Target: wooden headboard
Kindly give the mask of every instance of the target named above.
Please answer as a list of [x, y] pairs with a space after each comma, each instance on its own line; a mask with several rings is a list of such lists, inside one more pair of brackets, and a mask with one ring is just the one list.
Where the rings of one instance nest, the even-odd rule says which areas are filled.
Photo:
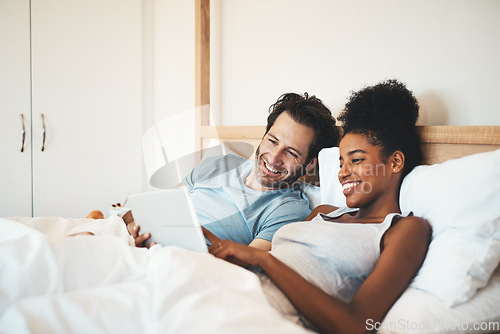
[[[451, 159], [477, 153], [495, 150], [500, 148], [500, 126], [418, 126], [421, 135], [424, 154], [424, 164], [430, 164], [439, 163]], [[250, 158], [246, 152], [238, 152], [237, 146], [231, 143], [241, 142], [251, 144], [255, 150], [259, 143], [265, 131], [265, 126], [201, 126], [201, 138], [202, 148], [206, 148], [212, 139], [218, 139], [226, 144], [237, 153]]]
[[[424, 156], [424, 164], [433, 164], [460, 157], [476, 153], [492, 151], [500, 148], [500, 126], [418, 126], [421, 137]], [[253, 154], [258, 146], [265, 131], [265, 126], [201, 126], [200, 130], [201, 136], [201, 145], [204, 150], [214, 138], [225, 144], [236, 153], [249, 158], [253, 158]], [[306, 181], [314, 184], [318, 184], [317, 169], [315, 174], [309, 176]], [[246, 143], [251, 145], [252, 149], [248, 149], [248, 144], [243, 151], [237, 143]]]
[[492, 151], [500, 148], [500, 126], [421, 126], [419, 128], [422, 140], [424, 155], [424, 164], [430, 164], [439, 163], [448, 160], [476, 153]]

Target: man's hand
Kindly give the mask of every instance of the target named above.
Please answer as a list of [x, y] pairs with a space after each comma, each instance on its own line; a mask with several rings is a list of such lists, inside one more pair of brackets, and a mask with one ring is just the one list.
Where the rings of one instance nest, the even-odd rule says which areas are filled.
[[269, 256], [269, 252], [230, 241], [225, 239], [221, 239], [203, 227], [202, 226], [203, 233], [208, 240], [213, 244], [207, 248], [212, 255], [232, 263], [243, 267], [247, 267], [253, 265], [259, 265], [262, 260], [267, 256]]
[[136, 247], [145, 247], [149, 248], [157, 244], [156, 242], [152, 242], [146, 245], [147, 240], [152, 236], [149, 232], [143, 234], [139, 234], [140, 228], [140, 226], [135, 224], [135, 222], [131, 222], [127, 227], [132, 237], [134, 238]]
[[156, 242], [152, 242], [150, 243], [146, 246], [145, 244], [150, 237], [151, 237], [151, 233], [145, 233], [141, 235], [139, 234], [140, 228], [140, 226], [135, 223], [133, 216], [130, 210], [127, 213], [123, 215], [122, 219], [123, 219], [126, 225], [126, 227], [130, 235], [134, 238], [136, 248], [137, 247], [145, 247], [149, 248], [154, 245], [156, 244]]

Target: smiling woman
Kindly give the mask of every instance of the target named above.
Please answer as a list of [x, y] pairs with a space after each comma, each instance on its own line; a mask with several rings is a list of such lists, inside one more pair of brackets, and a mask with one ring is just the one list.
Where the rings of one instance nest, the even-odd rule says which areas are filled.
[[414, 124], [418, 117], [418, 104], [410, 91], [401, 82], [390, 80], [353, 93], [340, 118], [343, 122], [344, 135], [340, 144], [340, 162], [342, 167], [339, 176], [349, 208], [338, 208], [330, 206], [318, 206], [309, 217], [313, 221], [289, 224], [276, 232], [271, 252], [264, 252], [223, 240], [206, 233], [213, 245], [209, 249], [212, 254], [240, 265], [253, 265], [261, 268], [257, 271], [270, 303], [289, 319], [322, 332], [369, 332], [373, 330], [365, 326], [367, 319], [381, 321], [392, 306], [408, 286], [422, 264], [427, 251], [430, 237], [430, 227], [425, 220], [413, 216], [405, 217], [401, 215], [399, 204], [399, 190], [404, 176], [418, 163], [422, 156]]
[[[367, 202], [358, 203], [356, 199], [365, 197], [365, 201], [376, 201], [382, 203], [398, 202], [399, 188], [404, 177], [416, 166], [422, 162], [421, 143], [416, 129], [419, 107], [415, 98], [406, 88], [403, 84], [394, 80], [390, 80], [381, 84], [353, 93], [339, 118], [343, 125], [344, 136], [340, 145], [341, 154], [340, 161], [342, 167], [339, 173], [339, 180], [342, 185], [348, 206], [360, 208], [360, 215], [366, 210]], [[385, 198], [389, 195], [397, 196], [393, 198]], [[392, 182], [395, 177], [397, 182]]]
[[399, 179], [399, 173], [404, 162], [404, 156], [399, 152], [395, 152], [393, 159], [385, 159], [381, 156], [380, 149], [370, 143], [364, 134], [348, 133], [344, 137], [340, 146], [340, 150], [344, 153], [340, 156], [341, 168], [339, 175], [339, 180], [342, 185], [343, 191], [348, 206], [354, 208], [366, 208], [375, 201], [386, 202], [395, 202], [393, 198], [388, 198], [397, 194], [396, 190], [399, 182], [392, 182], [393, 177]]

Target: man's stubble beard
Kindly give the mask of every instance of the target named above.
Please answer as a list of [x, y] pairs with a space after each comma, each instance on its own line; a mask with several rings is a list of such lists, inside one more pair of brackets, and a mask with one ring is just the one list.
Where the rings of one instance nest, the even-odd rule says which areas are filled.
[[280, 180], [274, 181], [270, 181], [266, 182], [260, 178], [260, 165], [259, 167], [260, 162], [264, 163], [260, 156], [260, 145], [256, 148], [255, 157], [255, 177], [257, 181], [261, 186], [274, 190], [288, 188], [301, 177], [304, 173], [307, 164], [302, 165], [284, 178]]

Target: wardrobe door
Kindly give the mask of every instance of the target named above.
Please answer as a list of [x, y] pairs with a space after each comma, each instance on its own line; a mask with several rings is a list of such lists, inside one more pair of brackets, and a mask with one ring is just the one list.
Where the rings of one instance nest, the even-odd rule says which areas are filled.
[[0, 139], [0, 217], [15, 216], [31, 216], [32, 212], [31, 203], [31, 153], [30, 108], [30, 37], [29, 0], [0, 0], [0, 7]]
[[34, 216], [85, 217], [90, 211], [98, 209], [106, 213], [112, 203], [122, 202], [129, 192], [139, 192], [142, 188], [141, 117], [141, 0], [31, 0], [32, 46], [33, 190]]

